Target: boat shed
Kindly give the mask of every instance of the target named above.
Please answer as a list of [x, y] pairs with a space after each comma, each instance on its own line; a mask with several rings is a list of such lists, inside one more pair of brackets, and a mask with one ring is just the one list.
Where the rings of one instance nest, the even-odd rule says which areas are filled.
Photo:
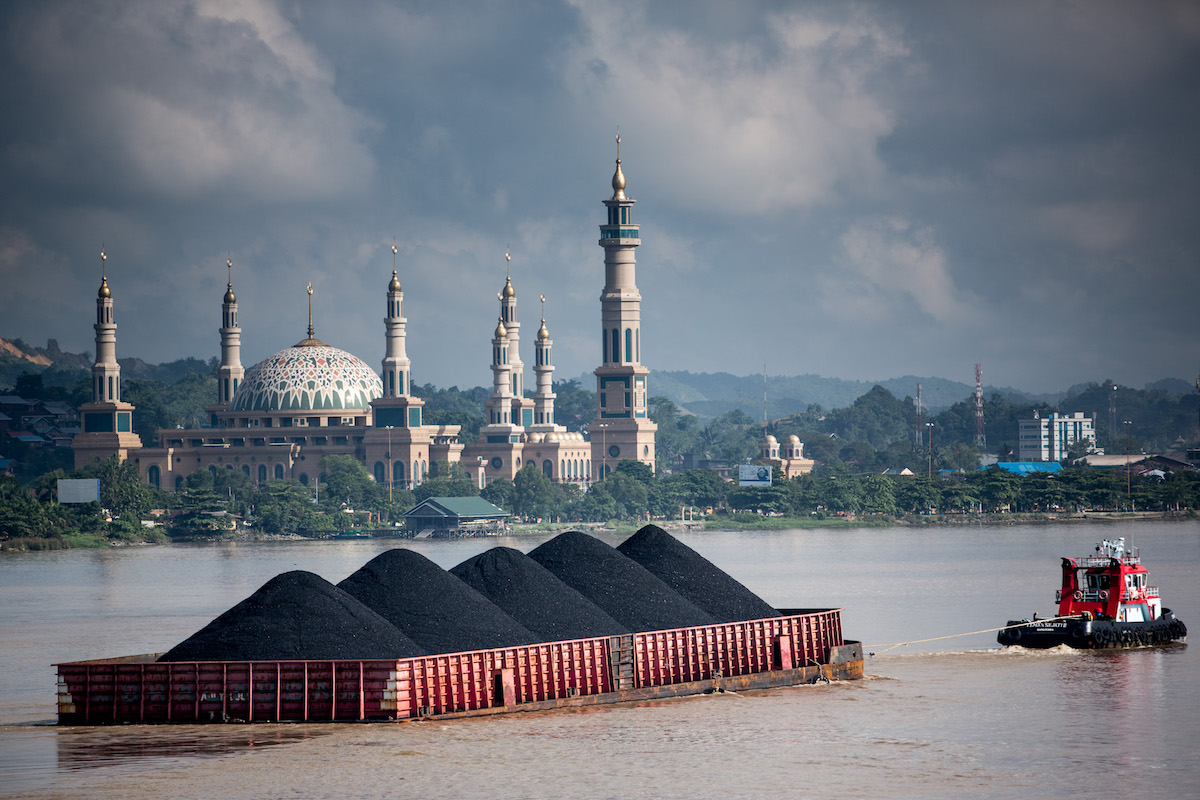
[[508, 513], [480, 497], [434, 497], [428, 498], [404, 513], [406, 528], [415, 538], [492, 535], [499, 532]]

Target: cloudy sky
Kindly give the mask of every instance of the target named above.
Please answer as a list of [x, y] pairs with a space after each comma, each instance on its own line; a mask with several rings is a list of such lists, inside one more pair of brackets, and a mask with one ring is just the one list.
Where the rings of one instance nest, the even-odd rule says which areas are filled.
[[489, 360], [508, 248], [529, 365], [542, 292], [560, 379], [588, 373], [598, 362], [603, 253], [597, 245], [620, 127], [624, 170], [642, 234], [637, 279], [643, 298], [643, 357], [650, 369], [823, 375], [868, 380], [915, 374], [971, 381], [981, 361], [986, 383], [1046, 392], [1105, 377], [1136, 386], [1167, 376], [1195, 379], [1200, 364], [1200, 5], [1186, 2], [586, 2], [283, 2], [224, 0], [144, 2], [5, 2], [0, 10], [0, 336], [90, 352], [102, 246], [117, 306], [118, 354], [154, 361], [216, 356], [227, 256], [233, 260], [246, 366], [305, 337], [308, 281], [313, 283], [317, 336], [378, 366], [383, 353], [383, 314], [396, 241], [415, 380], [445, 386], [490, 385]]

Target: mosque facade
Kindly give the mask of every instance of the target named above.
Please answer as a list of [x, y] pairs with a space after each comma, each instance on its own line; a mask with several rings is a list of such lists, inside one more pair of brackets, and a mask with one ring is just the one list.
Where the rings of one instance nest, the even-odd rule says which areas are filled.
[[425, 425], [422, 416], [424, 400], [411, 394], [411, 362], [407, 354], [403, 290], [395, 268], [386, 290], [385, 353], [379, 374], [356, 356], [316, 339], [312, 321], [312, 288], [309, 284], [309, 324], [306, 338], [246, 369], [240, 364], [241, 333], [231, 268], [223, 300], [216, 402], [206, 408], [209, 424], [199, 428], [158, 430], [156, 446], [146, 447], [132, 430], [132, 405], [121, 401], [113, 297], [104, 268], [98, 296], [92, 402], [81, 406], [81, 433], [72, 441], [76, 467], [114, 455], [134, 463], [145, 482], [169, 491], [180, 489], [187, 475], [198, 470], [239, 469], [258, 484], [273, 479], [295, 479], [308, 486], [322, 480], [321, 459], [327, 455], [351, 455], [366, 466], [380, 484], [409, 489], [427, 480], [433, 462], [458, 462], [481, 487], [500, 478], [512, 479], [530, 461], [553, 481], [587, 486], [603, 477], [625, 458], [655, 466], [655, 424], [648, 418], [648, 369], [641, 363], [640, 296], [634, 278], [641, 229], [632, 220], [633, 200], [627, 197], [619, 153], [599, 242], [605, 253], [605, 283], [601, 296], [601, 364], [595, 369], [597, 408], [587, 436], [558, 425], [554, 418], [553, 346], [544, 312], [533, 344], [534, 391], [526, 397], [516, 294], [510, 275], [498, 295], [499, 315], [492, 339], [492, 390], [486, 403], [487, 419], [475, 443], [460, 442], [460, 425]]

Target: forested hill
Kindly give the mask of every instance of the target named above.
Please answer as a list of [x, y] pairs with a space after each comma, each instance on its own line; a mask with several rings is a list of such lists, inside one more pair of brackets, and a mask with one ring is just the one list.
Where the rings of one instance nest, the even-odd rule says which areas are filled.
[[[767, 419], [776, 419], [807, 411], [812, 407], [823, 409], [846, 408], [878, 384], [900, 399], [916, 395], [916, 383], [922, 383], [922, 402], [928, 410], [936, 412], [949, 407], [974, 392], [974, 385], [940, 378], [905, 376], [877, 382], [847, 380], [810, 374], [795, 376], [767, 376], [765, 384], [762, 375], [735, 376], [728, 373], [695, 373], [671, 371], [654, 371], [651, 376], [651, 394], [666, 396], [681, 408], [702, 418], [715, 418], [739, 408], [753, 419], [763, 419], [764, 387]], [[985, 394], [999, 393], [1027, 400], [1042, 400], [1014, 390], [985, 386]]]
[[[651, 394], [665, 396], [682, 409], [703, 419], [713, 419], [739, 409], [753, 419], [763, 420], [765, 388], [766, 418], [772, 420], [811, 411], [818, 412], [849, 407], [876, 386], [881, 386], [896, 398], [916, 397], [916, 384], [921, 383], [923, 405], [927, 413], [940, 413], [974, 394], [974, 384], [933, 377], [905, 376], [874, 382], [839, 379], [810, 374], [795, 376], [767, 376], [765, 383], [762, 374], [738, 376], [727, 373], [692, 373], [684, 371], [653, 371], [651, 377]], [[1080, 384], [1056, 393], [1036, 394], [1009, 387], [992, 386], [984, 382], [984, 398], [1001, 397], [1013, 403], [1041, 405], [1052, 408], [1073, 397], [1085, 394], [1095, 384]], [[1170, 378], [1145, 385], [1145, 391], [1157, 390], [1174, 395], [1186, 394], [1194, 390], [1192, 385], [1180, 379]], [[581, 379], [582, 386], [591, 385], [586, 379]]]

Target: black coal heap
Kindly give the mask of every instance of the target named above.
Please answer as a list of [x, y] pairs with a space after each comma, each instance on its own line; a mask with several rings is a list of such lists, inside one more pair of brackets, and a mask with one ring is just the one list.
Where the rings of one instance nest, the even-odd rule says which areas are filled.
[[425, 651], [377, 613], [321, 577], [307, 571], [290, 571], [274, 577], [250, 596], [227, 611], [161, 657], [159, 661], [231, 661], [272, 660], [397, 659], [423, 655]]
[[731, 622], [779, 616], [779, 612], [739, 582], [695, 551], [657, 526], [647, 525], [616, 548], [620, 552], [640, 564], [663, 581], [682, 596], [711, 615], [719, 622]]
[[513, 548], [497, 547], [469, 559], [451, 569], [451, 573], [478, 591], [544, 642], [604, 636], [631, 632], [626, 627], [530, 557]]
[[379, 555], [337, 585], [378, 613], [431, 654], [499, 648], [538, 643], [543, 640], [520, 624], [481, 594], [419, 553], [406, 549], [393, 549]]
[[529, 553], [529, 557], [541, 564], [616, 620], [635, 632], [642, 632], [712, 624], [716, 621], [712, 616], [684, 598], [644, 567], [595, 537], [571, 530], [544, 543]]

